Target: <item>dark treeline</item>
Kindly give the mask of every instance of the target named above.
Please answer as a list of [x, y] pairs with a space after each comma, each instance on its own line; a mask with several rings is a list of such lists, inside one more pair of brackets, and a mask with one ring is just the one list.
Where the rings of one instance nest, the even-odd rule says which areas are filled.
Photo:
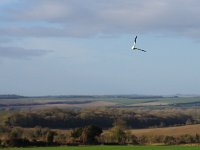
[[54, 129], [68, 129], [82, 127], [90, 125], [95, 125], [105, 129], [112, 127], [114, 122], [119, 119], [124, 121], [126, 123], [126, 127], [131, 128], [139, 128], [160, 127], [173, 126], [177, 125], [190, 124], [199, 123], [195, 119], [196, 116], [195, 111], [179, 110], [173, 110], [145, 111], [141, 111], [129, 109], [95, 109], [70, 110], [58, 109], [54, 109], [40, 110], [35, 111], [31, 111], [15, 112], [8, 115], [4, 122], [5, 125], [10, 126], [15, 126], [24, 127], [28, 128], [38, 126], [42, 127], [46, 127]]
[[200, 144], [200, 134], [193, 135], [183, 134], [184, 135], [174, 136], [161, 135], [159, 136], [136, 136], [129, 131], [131, 130], [127, 130], [121, 126], [116, 124], [111, 128], [103, 132], [101, 128], [97, 126], [91, 125], [79, 128], [76, 128], [72, 130], [68, 131], [53, 130], [48, 128], [43, 128], [39, 127], [31, 128], [11, 127], [0, 126], [0, 147], [15, 147], [38, 146], [45, 146], [68, 145], [95, 145], [99, 144], [110, 145], [124, 145], [128, 144], [137, 145], [153, 144], [154, 143], [158, 144], [158, 143], [167, 145], [188, 144]]

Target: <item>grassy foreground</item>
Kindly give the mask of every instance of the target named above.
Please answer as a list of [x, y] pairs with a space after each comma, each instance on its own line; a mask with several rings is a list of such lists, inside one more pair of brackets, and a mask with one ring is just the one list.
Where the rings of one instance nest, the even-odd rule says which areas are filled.
[[63, 147], [43, 147], [27, 148], [5, 148], [5, 150], [200, 150], [200, 146], [83, 146], [71, 147], [67, 146], [65, 147], [61, 146]]

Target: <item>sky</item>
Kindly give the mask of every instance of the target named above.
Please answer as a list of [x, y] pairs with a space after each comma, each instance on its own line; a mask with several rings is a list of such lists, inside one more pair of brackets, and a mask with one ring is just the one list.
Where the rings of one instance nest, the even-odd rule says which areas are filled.
[[[179, 0], [92, 0], [0, 0], [0, 94], [15, 94], [29, 96], [58, 95], [100, 95], [123, 94], [167, 95], [178, 94], [200, 94], [200, 71], [199, 67], [200, 63], [200, 0], [194, 0], [187, 1]], [[138, 36], [137, 43], [137, 47], [147, 50], [147, 53], [131, 50], [134, 39], [136, 35]]]

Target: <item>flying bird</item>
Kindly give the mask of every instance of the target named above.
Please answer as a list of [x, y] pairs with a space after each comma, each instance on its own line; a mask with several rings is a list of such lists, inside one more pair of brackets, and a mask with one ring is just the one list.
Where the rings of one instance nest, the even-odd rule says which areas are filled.
[[145, 52], [147, 51], [139, 48], [136, 48], [136, 43], [137, 37], [136, 35], [134, 42], [134, 43], [131, 49], [134, 50], [139, 50]]

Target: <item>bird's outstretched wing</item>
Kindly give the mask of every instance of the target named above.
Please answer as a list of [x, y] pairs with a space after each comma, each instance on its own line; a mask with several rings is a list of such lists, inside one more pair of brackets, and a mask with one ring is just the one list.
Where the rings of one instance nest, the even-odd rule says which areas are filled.
[[147, 51], [142, 49], [136, 48], [134, 49], [142, 51], [144, 52], [148, 52]]
[[136, 44], [137, 37], [136, 35], [134, 42]]

